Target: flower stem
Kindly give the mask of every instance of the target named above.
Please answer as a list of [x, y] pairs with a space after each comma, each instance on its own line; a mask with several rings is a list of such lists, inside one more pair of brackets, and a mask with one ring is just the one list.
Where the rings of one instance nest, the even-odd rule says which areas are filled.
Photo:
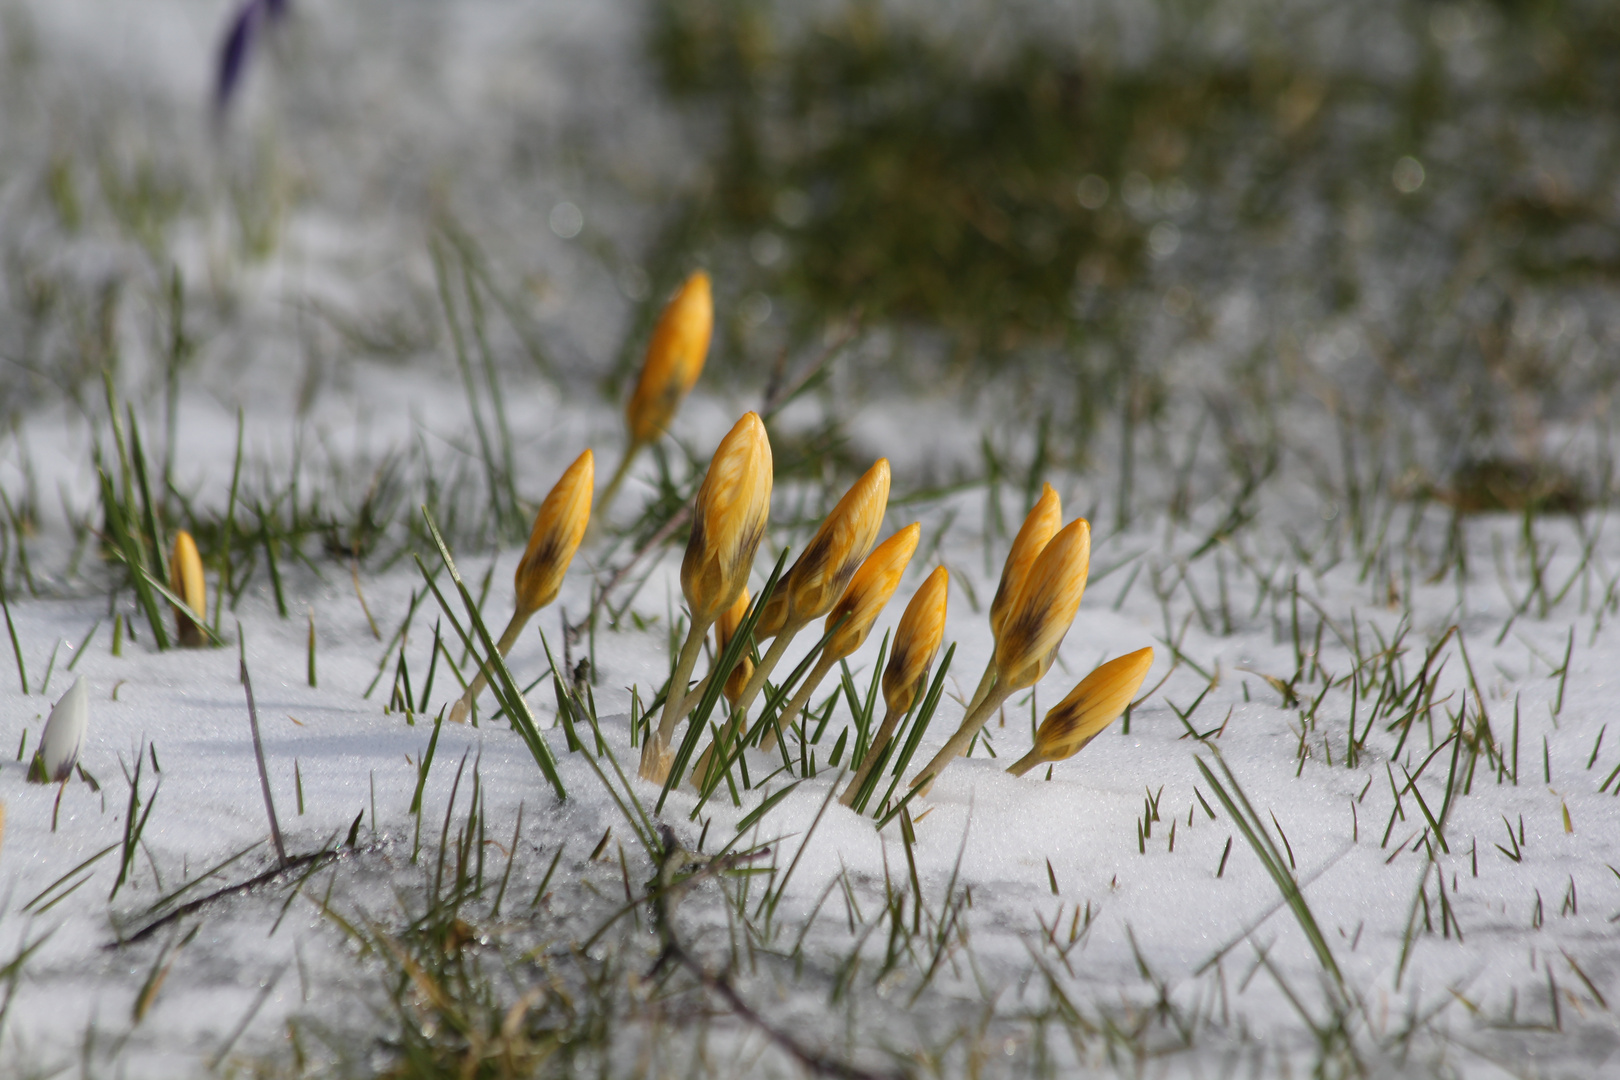
[[[497, 643], [497, 651], [503, 658], [508, 655], [534, 611], [520, 609], [515, 611]], [[469, 686], [463, 696], [452, 708], [449, 718], [452, 722], [459, 723], [465, 722], [475, 700], [487, 685], [487, 679], [484, 673], [480, 672]]]
[[763, 734], [760, 744], [760, 749], [767, 752], [774, 749], [777, 741], [776, 736], [778, 730], [786, 731], [802, 710], [813, 692], [839, 658], [823, 654], [816, 666], [796, 691], [779, 716], [777, 723]]
[[1009, 767], [1006, 771], [1015, 776], [1022, 776], [1046, 760], [1033, 748], [1029, 753]]
[[[730, 716], [720, 733], [720, 746], [729, 743], [739, 731], [746, 731], [746, 713], [754, 698], [763, 686], [770, 672], [780, 660], [798, 627], [783, 629], [774, 640], [732, 707]], [[694, 782], [707, 775], [710, 761], [717, 752], [717, 745], [712, 741], [696, 763], [691, 774]]]
[[883, 720], [854, 776], [839, 801], [844, 805], [852, 807], [867, 778], [876, 766], [893, 735], [895, 729], [904, 714], [904, 710], [888, 709]]
[[668, 747], [676, 726], [683, 715], [688, 683], [712, 621], [699, 621], [694, 619], [690, 627], [671, 677], [664, 705], [656, 731], [645, 745], [640, 770], [641, 777], [662, 783], [668, 773]]
[[910, 786], [923, 788], [919, 794], [926, 795], [934, 780], [953, 759], [965, 752], [974, 737], [988, 719], [1005, 701], [1013, 691], [1001, 685], [999, 679], [981, 700], [977, 708], [967, 714], [960, 727], [934, 759], [917, 774]]
[[969, 701], [966, 712], [970, 712], [982, 701], [995, 679], [997, 671], [993, 655], [987, 665], [981, 680]]
[[631, 439], [627, 444], [623, 455], [615, 471], [595, 504], [589, 529], [594, 532], [599, 522], [606, 522], [609, 509], [625, 479], [636, 456], [644, 443]]

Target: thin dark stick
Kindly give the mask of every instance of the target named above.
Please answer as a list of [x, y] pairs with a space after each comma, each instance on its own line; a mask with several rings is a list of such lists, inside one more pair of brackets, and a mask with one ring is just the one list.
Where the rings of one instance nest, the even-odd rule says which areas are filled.
[[763, 419], [769, 419], [809, 381], [848, 345], [858, 335], [861, 325], [861, 311], [857, 308], [852, 314], [843, 331], [827, 344], [819, 355], [802, 369], [790, 384], [783, 385], [782, 380], [785, 373], [785, 352], [781, 357], [767, 385], [760, 412]]
[[212, 893], [189, 902], [155, 920], [134, 933], [108, 944], [107, 948], [116, 948], [137, 943], [147, 938], [161, 928], [187, 916], [218, 900], [257, 888], [292, 870], [337, 857], [339, 852], [331, 848], [294, 857], [245, 881], [221, 888]]
[[[253, 693], [244, 654], [239, 661], [240, 680], [245, 690], [252, 737], [263, 794], [268, 814], [273, 844], [281, 866], [285, 867], [288, 861], [275, 809], [266, 767]], [[240, 641], [240, 627], [238, 633]]]

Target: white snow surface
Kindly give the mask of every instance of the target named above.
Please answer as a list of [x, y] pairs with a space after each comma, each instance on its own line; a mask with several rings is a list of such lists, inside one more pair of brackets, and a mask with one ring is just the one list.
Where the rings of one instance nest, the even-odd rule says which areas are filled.
[[[1404, 580], [1401, 611], [1352, 555], [1318, 574], [1291, 552], [1283, 527], [1327, 526], [1308, 478], [1295, 478], [1293, 503], [1267, 506], [1269, 528], [1241, 549], [1271, 582], [1266, 593], [1228, 551], [1191, 558], [1226, 507], [1198, 506], [1188, 526], [1153, 518], [1113, 533], [1098, 510], [1089, 593], [1034, 706], [1019, 694], [991, 730], [999, 762], [979, 752], [949, 769], [917, 808], [916, 871], [925, 894], [939, 898], [955, 875], [972, 890], [972, 963], [952, 962], [938, 993], [1013, 1010], [1046, 994], [1027, 972], [1039, 956], [1087, 1012], [1152, 1010], [1156, 979], [1179, 1007], [1223, 1020], [1208, 1050], [1141, 1063], [1144, 1075], [1214, 1075], [1222, 1064], [1310, 1059], [1313, 1038], [1281, 987], [1322, 1015], [1322, 967], [1277, 889], [1196, 768], [1221, 755], [1281, 844], [1364, 1020], [1357, 1034], [1374, 1070], [1390, 1075], [1605, 1075], [1620, 1069], [1620, 954], [1611, 920], [1620, 910], [1620, 787], [1599, 788], [1620, 761], [1620, 735], [1605, 739], [1620, 661], [1609, 567], [1620, 567], [1620, 543], [1606, 514], [1536, 523], [1549, 581], [1577, 583], [1551, 610], [1517, 612], [1529, 586], [1516, 518], [1477, 518], [1466, 526], [1469, 582]], [[0, 659], [0, 748], [23, 747], [0, 763], [0, 963], [40, 941], [11, 986], [0, 1044], [0, 1075], [78, 1065], [88, 1037], [130, 1078], [206, 1075], [217, 1054], [278, 1054], [291, 1016], [366, 1026], [365, 982], [316, 900], [386, 918], [413, 845], [412, 795], [432, 719], [383, 710], [397, 657], [373, 636], [345, 563], [314, 555], [322, 574], [289, 570], [290, 618], [279, 619], [263, 575], [224, 622], [226, 647], [157, 653], [143, 624], [115, 657], [106, 593], [52, 580], [38, 599], [10, 592], [10, 613], [32, 693]], [[240, 404], [252, 467], [285, 476], [297, 439], [325, 441], [331, 460], [367, 466], [416, 439], [465, 446], [464, 398], [452, 368], [353, 363], [295, 421], [292, 337], [250, 353], [213, 348], [182, 396], [175, 483], [204, 504], [224, 502]], [[570, 796], [558, 802], [517, 736], [501, 724], [443, 730], [426, 787], [423, 831], [433, 843], [461, 760], [478, 769], [493, 838], [508, 836], [524, 807], [512, 891], [532, 890], [561, 842], [560, 886], [590, 871], [583, 858], [610, 826], [639, 874], [650, 867], [592, 770], [564, 749], [545, 682], [530, 695]], [[140, 77], [140, 94], [201, 101], [211, 43], [227, 4], [178, 1], [140, 6], [84, 2], [27, 5], [46, 45]], [[567, 74], [619, 46], [626, 6], [555, 3], [553, 60], [533, 84], [514, 78], [516, 5], [488, 0], [446, 26], [433, 123], [452, 127], [489, 95], [524, 94], [560, 110]], [[1008, 540], [987, 535], [982, 486], [890, 512], [884, 534], [921, 516], [922, 553], [852, 670], [864, 689], [881, 637], [933, 564], [950, 566], [951, 694], [968, 694], [992, 648], [984, 613]], [[1293, 606], [1320, 669], [1341, 678], [1354, 666], [1339, 634], [1393, 641], [1407, 612], [1406, 678], [1453, 623], [1459, 628], [1438, 655], [1433, 734], [1421, 718], [1396, 758], [1397, 733], [1375, 729], [1357, 766], [1344, 765], [1350, 694], [1332, 690], [1301, 739], [1302, 714], [1324, 683], [1309, 678], [1290, 708], [1261, 676], [1294, 671]], [[826, 800], [836, 771], [824, 769], [778, 805], [758, 834], [794, 872], [779, 919], [803, 921], [841, 870], [878, 898], [885, 875], [906, 874], [901, 836]], [[432, 285], [384, 209], [375, 218], [291, 221], [286, 251], [234, 285], [265, 320], [292, 291], [362, 297], [374, 272]], [[288, 884], [219, 901], [149, 940], [118, 948], [150, 904], [247, 847], [250, 853], [195, 889], [200, 894], [271, 867], [268, 829], [238, 659], [251, 673], [270, 784], [289, 853], [312, 851], [360, 822], [359, 849], [316, 875], [288, 905]], [[1144, 687], [1160, 688], [1073, 759], [1015, 780], [1001, 770], [1028, 747], [1030, 720], [1101, 661], [1147, 645], [1159, 650]], [[594, 697], [617, 755], [629, 768], [630, 687], [645, 701], [667, 675], [667, 612], [679, 609], [678, 551], [665, 551], [632, 605], [651, 628], [597, 632]], [[536, 500], [583, 444], [616, 462], [620, 426], [615, 408], [531, 375], [508, 381], [522, 492]], [[980, 422], [952, 400], [835, 402], [859, 453], [896, 459], [897, 489], [941, 460], [974, 462]], [[96, 506], [89, 420], [62, 403], [31, 413], [0, 467], [0, 484], [20, 484], [24, 444], [38, 484], [82, 514]], [[1449, 851], [1413, 852], [1425, 813], [1403, 788], [1463, 706], [1517, 762], [1516, 784], [1480, 755], [1443, 824]], [[46, 715], [77, 675], [91, 688], [82, 766], [100, 785], [31, 786], [23, 778]], [[605, 281], [568, 270], [563, 247], [534, 258], [563, 283], [581, 370], [606, 359], [623, 298], [588, 299]], [[685, 844], [719, 848], [762, 794], [711, 801], [695, 823], [685, 790], [663, 812]], [[674, 431], [687, 446], [710, 447], [750, 399], [704, 384]], [[384, 639], [402, 623], [421, 576], [405, 561], [360, 583]], [[537, 628], [558, 648], [561, 612], [578, 617], [612, 560], [587, 547]], [[472, 587], [493, 570], [487, 619], [504, 620], [518, 548], [457, 552]], [[128, 879], [110, 902], [136, 762], [148, 818]], [[1112, 503], [1106, 477], [1055, 476], [1069, 516]], [[419, 693], [437, 616], [430, 596], [412, 621], [405, 652]], [[809, 941], [829, 955], [848, 948], [841, 901], [818, 907]], [[1415, 782], [1429, 811], [1441, 813], [1452, 755], [1446, 746]], [[509, 659], [523, 682], [546, 673], [539, 634], [531, 627]], [[819, 988], [768, 1003], [818, 1034]], [[1066, 966], [1042, 939], [1065, 936], [1077, 907], [1095, 920]], [[1410, 1060], [1378, 1056], [1416, 1016], [1433, 1026]], [[956, 696], [944, 702], [916, 760], [925, 762], [963, 713]], [[67, 526], [50, 519], [30, 545], [43, 565]], [[614, 512], [626, 521], [652, 471], [645, 460]], [[173, 964], [141, 1018], [135, 1005], [157, 962]], [[1414, 529], [1431, 557], [1445, 542], [1435, 514]], [[203, 277], [211, 241], [200, 237], [179, 255]], [[454, 681], [441, 665], [427, 715], [452, 698]], [[1458, 927], [1446, 933], [1431, 874], [1437, 869]], [[849, 712], [840, 705], [816, 750], [824, 761]], [[306, 679], [308, 620], [317, 636], [318, 687]], [[407, 90], [392, 68], [376, 76], [379, 99]], [[1160, 807], [1150, 838], [1138, 840], [1147, 796]], [[1022, 497], [1004, 489], [1000, 511], [1016, 527]], [[413, 3], [399, 19], [443, 18]], [[114, 849], [77, 876], [71, 870], [111, 844]], [[710, 930], [725, 921], [709, 910], [692, 917]], [[1171, 639], [1188, 659], [1172, 672]], [[658, 789], [634, 781], [649, 807]], [[775, 767], [755, 753], [752, 776]], [[797, 505], [785, 484], [777, 511]]]

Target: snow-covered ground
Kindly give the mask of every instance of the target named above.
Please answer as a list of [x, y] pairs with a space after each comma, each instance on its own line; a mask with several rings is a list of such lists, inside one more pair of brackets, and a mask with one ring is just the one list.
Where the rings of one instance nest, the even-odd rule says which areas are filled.
[[[730, 799], [672, 792], [660, 816], [692, 852], [766, 845], [752, 877], [716, 875], [681, 895], [674, 921], [690, 955], [742, 992], [753, 1019], [672, 966], [644, 894], [658, 861], [619, 802], [660, 796], [634, 776], [629, 717], [668, 677], [681, 550], [658, 548], [612, 594], [620, 616], [567, 646], [592, 662], [590, 696], [627, 783], [566, 747], [539, 632], [527, 632], [509, 659], [560, 762], [561, 801], [506, 723], [441, 728], [423, 779], [434, 716], [458, 691], [433, 632], [452, 633], [405, 548], [437, 567], [414, 510], [424, 499], [465, 511], [451, 544], [489, 623], [504, 623], [520, 548], [474, 520], [484, 497], [472, 415], [513, 431], [515, 489], [531, 507], [585, 445], [610, 469], [624, 439], [617, 403], [597, 389], [626, 346], [650, 276], [632, 256], [655, 230], [657, 195], [694, 182], [701, 160], [647, 85], [631, 4], [306, 4], [264, 45], [225, 133], [209, 128], [213, 51], [230, 5], [193, 0], [132, 5], [60, 0], [2, 6], [8, 131], [0, 134], [0, 210], [13, 320], [0, 486], [33, 525], [8, 513], [3, 577], [21, 669], [1, 662], [0, 785], [0, 1075], [375, 1074], [399, 1066], [400, 1006], [432, 1040], [448, 1009], [403, 960], [442, 876], [473, 857], [487, 886], [464, 909], [468, 938], [444, 949], [492, 970], [493, 1016], [606, 1009], [587, 1050], [556, 1067], [618, 1075], [789, 1075], [811, 1068], [770, 1033], [877, 1075], [1359, 1075], [1589, 1076], [1620, 1068], [1619, 860], [1620, 736], [1605, 738], [1620, 652], [1620, 549], [1603, 487], [1579, 516], [1455, 515], [1375, 447], [1381, 437], [1446, 461], [1445, 434], [1397, 416], [1349, 421], [1378, 343], [1341, 320], [1285, 340], [1277, 400], [1260, 423], [1237, 399], [1248, 357], [1273, 346], [1264, 298], [1243, 280], [1209, 294], [1203, 333], [1166, 344], [1164, 413], [1110, 435], [1140, 456], [1107, 451], [1042, 473], [1094, 528], [1091, 583], [1053, 671], [988, 728], [997, 760], [976, 749], [911, 806], [916, 842], [828, 800], [839, 771], [825, 764], [851, 713], [840, 701], [815, 746], [819, 771]], [[919, 764], [952, 732], [992, 647], [984, 612], [1026, 501], [1024, 473], [1037, 450], [1023, 380], [964, 396], [856, 375], [905, 350], [881, 327], [833, 360], [829, 379], [772, 424], [785, 447], [837, 421], [848, 460], [893, 459], [896, 479], [884, 533], [920, 520], [920, 553], [851, 673], [864, 694], [882, 635], [935, 564], [949, 566], [951, 670]], [[262, 563], [222, 619], [223, 647], [158, 652], [121, 571], [102, 563], [95, 449], [116, 460], [99, 371], [105, 362], [191, 514], [222, 515], [242, 431], [241, 526], [254, 499], [336, 522], [281, 559], [287, 614]], [[522, 320], [490, 319], [501, 389], [469, 396], [444, 331], [431, 250], [456, 263], [444, 221], [461, 221], [521, 299]], [[1104, 658], [1155, 646], [1142, 701], [1075, 758], [1015, 779], [1001, 771], [1027, 749], [1030, 723]], [[61, 787], [24, 782], [47, 713], [76, 677], [91, 690], [83, 773]], [[634, 545], [614, 537], [587, 544], [538, 628], [556, 651]], [[701, 460], [762, 387], [706, 377], [673, 432]], [[1612, 460], [1603, 401], [1527, 423], [1588, 477]], [[769, 551], [796, 550], [849, 477], [780, 481]], [[1516, 340], [1557, 342], [1586, 371], [1607, 323], [1566, 313], [1509, 327]], [[268, 780], [292, 868], [278, 876], [240, 670], [250, 672]], [[171, 269], [185, 282], [190, 344], [167, 406]], [[384, 536], [359, 564], [342, 556], [363, 502], [379, 491]], [[612, 513], [627, 528], [657, 490], [647, 455]], [[1283, 458], [1247, 488], [1242, 455], [1270, 438]], [[117, 278], [124, 293], [98, 338], [98, 283]], [[475, 778], [481, 829], [461, 853], [441, 851], [466, 826]], [[253, 888], [215, 898], [128, 940], [193, 900], [264, 875]], [[416, 707], [390, 709], [403, 657]], [[78, 231], [38, 216], [77, 200]], [[252, 255], [254, 225], [268, 220], [274, 242]], [[755, 782], [780, 761], [751, 755]]]

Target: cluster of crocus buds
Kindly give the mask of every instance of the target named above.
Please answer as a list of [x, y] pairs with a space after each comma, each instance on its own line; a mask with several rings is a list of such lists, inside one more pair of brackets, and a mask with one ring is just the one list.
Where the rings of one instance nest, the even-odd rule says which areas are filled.
[[[757, 640], [773, 639], [734, 704], [731, 718], [721, 732], [719, 743], [733, 738], [746, 721], [746, 712], [798, 632], [811, 622], [827, 614], [871, 551], [886, 512], [890, 482], [890, 467], [887, 459], [879, 459], [855, 482], [834, 507], [800, 555], [777, 584], [771, 595], [766, 598], [754, 631]], [[712, 744], [699, 761], [693, 776], [704, 776], [716, 746]], [[770, 731], [760, 745], [766, 750], [775, 745], [774, 731]]]
[[[583, 538], [590, 519], [594, 485], [594, 456], [588, 448], [569, 466], [540, 505], [523, 556], [514, 575], [515, 611], [496, 645], [502, 657], [509, 653], [531, 616], [555, 600], [567, 570]], [[476, 698], [488, 683], [481, 672], [451, 710], [450, 720], [464, 723]]]
[[1090, 530], [1088, 521], [1078, 518], [1052, 536], [1039, 551], [1005, 609], [993, 656], [994, 673], [988, 686], [942, 750], [917, 775], [911, 783], [926, 792], [933, 780], [954, 758], [964, 753], [983, 725], [1013, 692], [1035, 685], [1048, 671], [1080, 605], [1089, 569]]
[[817, 663], [779, 715], [775, 729], [766, 733], [762, 746], [770, 750], [777, 730], [789, 728], [813, 693], [835, 664], [852, 654], [864, 644], [877, 618], [897, 588], [920, 540], [921, 524], [913, 523], [900, 530], [872, 551], [856, 571], [845, 590], [826, 615], [824, 629], [827, 639]]

